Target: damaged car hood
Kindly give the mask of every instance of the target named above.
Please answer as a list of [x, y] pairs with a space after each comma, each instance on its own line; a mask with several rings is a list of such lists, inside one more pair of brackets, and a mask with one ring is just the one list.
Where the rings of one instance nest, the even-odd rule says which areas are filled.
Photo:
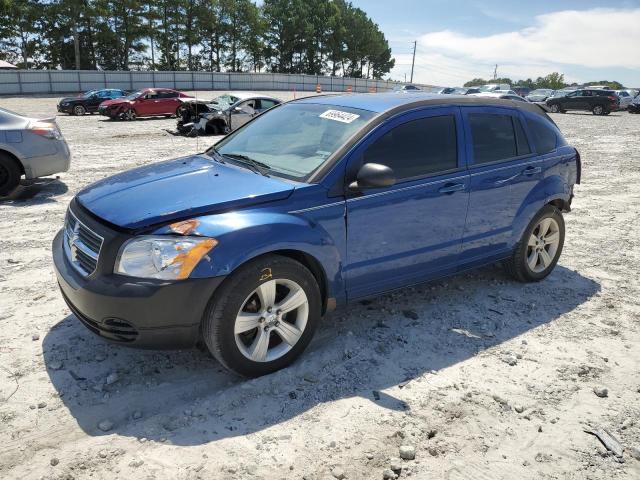
[[280, 179], [264, 176], [239, 166], [218, 163], [204, 155], [196, 155], [154, 164], [124, 172], [97, 182], [80, 192], [77, 197], [78, 202], [96, 216], [118, 227], [133, 230], [189, 217], [247, 207], [253, 205], [287, 198], [293, 192], [295, 185]]

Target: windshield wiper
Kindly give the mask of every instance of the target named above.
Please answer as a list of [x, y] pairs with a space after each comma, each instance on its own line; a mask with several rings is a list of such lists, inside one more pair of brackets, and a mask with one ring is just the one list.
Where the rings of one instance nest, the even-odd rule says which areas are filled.
[[265, 176], [270, 176], [262, 169], [270, 170], [271, 168], [270, 166], [245, 155], [241, 154], [233, 153], [224, 153], [223, 156], [236, 160], [247, 165], [251, 167], [255, 172]]
[[215, 147], [216, 146], [212, 146], [204, 152], [206, 155], [210, 156], [213, 160], [223, 164], [226, 163], [223, 158], [222, 155]]

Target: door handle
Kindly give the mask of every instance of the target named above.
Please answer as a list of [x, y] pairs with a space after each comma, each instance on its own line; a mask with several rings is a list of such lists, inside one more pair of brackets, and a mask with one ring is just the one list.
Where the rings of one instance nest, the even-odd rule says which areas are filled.
[[524, 175], [529, 176], [541, 173], [542, 172], [542, 168], [540, 167], [530, 167], [532, 166], [528, 167], [521, 173]]
[[451, 183], [447, 183], [437, 191], [440, 193], [450, 194], [455, 192], [458, 191], [464, 190], [467, 186], [463, 183], [456, 183], [458, 184]]

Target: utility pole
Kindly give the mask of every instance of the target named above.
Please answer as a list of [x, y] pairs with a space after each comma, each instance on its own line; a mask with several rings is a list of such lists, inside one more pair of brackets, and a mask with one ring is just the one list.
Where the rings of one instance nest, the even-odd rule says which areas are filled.
[[72, 24], [72, 29], [74, 41], [74, 45], [75, 67], [77, 71], [81, 69], [80, 61], [81, 63], [80, 50], [79, 35], [77, 27], [76, 19], [74, 16]]
[[417, 41], [414, 41], [413, 57], [412, 64], [411, 72], [410, 83], [413, 83], [413, 78], [415, 61], [416, 49], [417, 45]]
[[497, 72], [498, 66], [496, 63], [494, 70], [493, 79], [496, 80], [497, 78]]

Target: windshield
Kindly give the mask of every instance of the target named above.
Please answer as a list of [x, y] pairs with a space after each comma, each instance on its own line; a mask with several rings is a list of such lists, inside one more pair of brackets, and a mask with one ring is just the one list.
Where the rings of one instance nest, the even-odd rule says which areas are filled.
[[214, 146], [221, 155], [245, 156], [267, 166], [269, 174], [300, 180], [305, 179], [315, 171], [355, 133], [363, 127], [376, 114], [369, 111], [338, 106], [302, 103], [292, 103], [273, 108], [244, 127], [231, 134]]
[[129, 100], [134, 100], [138, 98], [143, 92], [141, 91], [136, 91], [124, 97], [124, 99]]
[[211, 101], [215, 104], [218, 105], [221, 109], [225, 109], [227, 108], [238, 101], [239, 101], [239, 98], [228, 94], [227, 94], [217, 97]]

